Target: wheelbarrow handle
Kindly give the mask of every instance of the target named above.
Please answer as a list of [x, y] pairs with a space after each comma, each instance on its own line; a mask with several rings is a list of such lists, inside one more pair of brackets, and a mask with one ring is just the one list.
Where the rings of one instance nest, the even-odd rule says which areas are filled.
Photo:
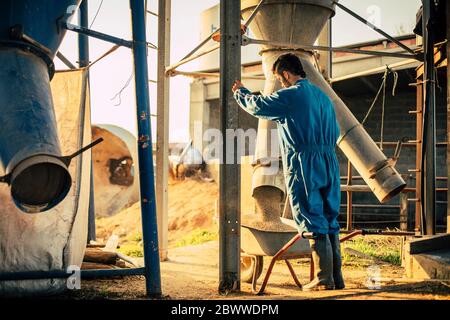
[[317, 239], [317, 237], [316, 233], [312, 232], [302, 232], [301, 237], [304, 239]]

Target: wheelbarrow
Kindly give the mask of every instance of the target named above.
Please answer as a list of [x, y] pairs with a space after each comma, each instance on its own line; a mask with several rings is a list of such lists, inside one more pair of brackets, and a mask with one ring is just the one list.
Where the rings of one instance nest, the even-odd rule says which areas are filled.
[[[281, 218], [282, 223], [292, 226], [292, 232], [285, 232], [263, 231], [247, 226], [241, 226], [241, 277], [243, 281], [252, 284], [252, 292], [257, 295], [263, 294], [271, 275], [274, 264], [280, 260], [284, 260], [296, 285], [300, 288], [302, 287], [289, 260], [291, 259], [310, 258], [310, 282], [314, 277], [314, 265], [312, 257], [312, 251], [310, 247], [308, 239], [314, 238], [316, 234], [309, 232], [304, 232], [300, 235], [296, 229], [294, 221], [290, 219]], [[402, 236], [415, 234], [412, 232], [395, 232], [379, 230], [361, 229], [363, 230], [356, 230], [342, 231], [342, 233], [349, 233], [339, 239], [341, 243], [360, 235], [391, 235]], [[263, 269], [263, 256], [268, 256], [272, 257], [270, 264], [260, 288], [257, 290], [257, 280], [261, 276]]]
[[[314, 266], [312, 258], [312, 253], [308, 239], [308, 235], [300, 235], [295, 226], [295, 222], [290, 219], [281, 218], [282, 223], [292, 227], [292, 231], [282, 232], [258, 230], [249, 226], [241, 225], [241, 277], [243, 281], [252, 284], [252, 292], [257, 295], [263, 294], [272, 273], [272, 270], [276, 261], [284, 260], [296, 285], [300, 288], [302, 287], [289, 260], [293, 259], [306, 258], [310, 258], [310, 280], [314, 279]], [[257, 282], [263, 271], [263, 256], [272, 257], [270, 264], [260, 288], [257, 290]]]

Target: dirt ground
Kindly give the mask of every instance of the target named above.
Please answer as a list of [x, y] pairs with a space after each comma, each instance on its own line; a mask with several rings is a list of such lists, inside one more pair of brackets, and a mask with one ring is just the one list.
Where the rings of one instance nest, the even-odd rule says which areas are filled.
[[[206, 230], [213, 232], [217, 229], [216, 219], [215, 214], [216, 202], [218, 198], [218, 187], [216, 183], [203, 181], [199, 177], [195, 177], [180, 181], [170, 179], [168, 188], [169, 223], [168, 221], [169, 237], [169, 247], [173, 247], [179, 239], [197, 229]], [[139, 202], [113, 216], [105, 218], [101, 218], [97, 220], [97, 237], [99, 242], [104, 242], [113, 234], [119, 235], [120, 243], [123, 244], [129, 240], [129, 236], [141, 233], [141, 219], [140, 204]]]
[[[320, 292], [302, 292], [294, 283], [285, 264], [281, 262], [276, 263], [264, 296], [256, 296], [251, 293], [251, 284], [241, 282], [241, 292], [223, 296], [218, 294], [219, 264], [219, 246], [217, 240], [197, 245], [178, 247], [174, 246], [177, 240], [197, 229], [217, 231], [215, 212], [218, 190], [217, 184], [213, 182], [206, 182], [199, 179], [187, 179], [183, 181], [169, 180], [169, 260], [161, 263], [162, 290], [165, 299], [230, 299], [234, 300], [251, 299], [353, 299], [376, 300], [385, 299], [396, 300], [401, 299], [450, 300], [450, 282], [432, 281], [413, 281], [404, 278], [404, 269], [400, 266], [377, 260], [364, 261], [360, 258], [344, 261], [343, 271], [346, 282], [346, 289]], [[81, 290], [68, 292], [59, 297], [74, 299], [145, 299], [145, 282], [142, 276], [123, 278], [83, 281]], [[99, 241], [105, 240], [113, 233], [120, 236], [121, 244], [130, 240], [130, 236], [141, 231], [139, 202], [113, 217], [99, 219], [97, 223]], [[295, 271], [302, 284], [309, 282], [309, 260], [292, 260]], [[260, 285], [270, 261], [267, 256], [264, 260], [264, 271], [258, 282]], [[369, 278], [376, 276], [377, 283], [369, 282]], [[380, 273], [374, 274], [374, 270]]]
[[[170, 249], [169, 254], [169, 261], [161, 263], [162, 288], [165, 299], [229, 299], [233, 300], [252, 299], [269, 299], [273, 300], [294, 299], [306, 299], [397, 300], [450, 300], [450, 283], [439, 281], [414, 281], [403, 279], [404, 271], [401, 267], [388, 264], [378, 264], [380, 271], [379, 288], [369, 289], [367, 284], [368, 278], [368, 266], [359, 265], [355, 266], [345, 265], [343, 270], [347, 288], [343, 290], [339, 290], [315, 292], [303, 292], [294, 284], [285, 265], [281, 263], [276, 263], [264, 296], [254, 296], [251, 292], [251, 284], [241, 283], [241, 292], [226, 296], [218, 295], [218, 241], [212, 241], [200, 245]], [[119, 279], [83, 281], [81, 290], [69, 292], [61, 298], [82, 299], [145, 299], [145, 286], [143, 277], [128, 277]], [[294, 267], [301, 283], [307, 283], [309, 279], [309, 264], [305, 261], [298, 260], [294, 262]], [[263, 276], [270, 261], [266, 258], [264, 262]], [[258, 282], [259, 285], [262, 280], [262, 275]]]

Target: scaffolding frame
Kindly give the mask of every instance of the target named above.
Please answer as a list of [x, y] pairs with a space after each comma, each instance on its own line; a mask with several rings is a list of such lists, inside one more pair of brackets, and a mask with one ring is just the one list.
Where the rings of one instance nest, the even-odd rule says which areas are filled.
[[[350, 9], [334, 0], [333, 3], [354, 18], [365, 24], [372, 29], [380, 34], [385, 38], [395, 43], [406, 51], [406, 53], [396, 53], [354, 49], [342, 47], [333, 47], [330, 42], [327, 46], [308, 46], [301, 44], [297, 44], [276, 42], [259, 39], [252, 39], [246, 36], [242, 35], [241, 45], [258, 44], [272, 45], [284, 48], [323, 51], [328, 52], [331, 60], [332, 60], [331, 52], [342, 52], [365, 55], [382, 56], [408, 59], [406, 63], [410, 63], [413, 61], [422, 61], [425, 69], [430, 70], [430, 62], [428, 49], [426, 47], [423, 55], [413, 49], [408, 47], [395, 38], [369, 22]], [[177, 68], [187, 63], [219, 49], [223, 42], [214, 45], [198, 53], [198, 50], [202, 48], [210, 39], [217, 40], [220, 36], [222, 25], [220, 29], [211, 34], [192, 50], [182, 59], [178, 62], [167, 67], [166, 71], [168, 76], [184, 75], [194, 77], [216, 77], [218, 73], [190, 72], [178, 71]], [[347, 183], [343, 189], [347, 195], [347, 229], [342, 233], [350, 233], [354, 235], [365, 234], [353, 229], [353, 205], [352, 196], [353, 192], [371, 192], [367, 185], [354, 186], [352, 182], [351, 164], [348, 160], [347, 173]], [[408, 199], [407, 192], [420, 192], [423, 181], [421, 179], [416, 182], [417, 188], [405, 188], [401, 194], [400, 213], [401, 218], [405, 219], [408, 214], [408, 201], [417, 201], [420, 212], [424, 212], [424, 202], [416, 199]], [[423, 214], [418, 215], [416, 210], [416, 226], [415, 233], [411, 232], [389, 232], [388, 235], [396, 235], [400, 236], [411, 235], [417, 235], [424, 232], [424, 228], [417, 228], [417, 221], [422, 221], [426, 219]], [[245, 32], [247, 28], [266, 0], [261, 0], [255, 8], [248, 20], [240, 27]], [[220, 87], [222, 92], [224, 84], [223, 81], [231, 77], [223, 63], [224, 59], [221, 59], [221, 72]], [[423, 19], [424, 26], [423, 30], [431, 33], [430, 29], [426, 27], [430, 16], [428, 11], [428, 16]], [[434, 202], [432, 206], [432, 212], [427, 215], [429, 220], [434, 219], [435, 213]], [[424, 104], [435, 104], [435, 98], [420, 102]], [[434, 194], [435, 190], [433, 190], [434, 184], [427, 188], [429, 194]], [[231, 242], [225, 235], [219, 239], [224, 242]], [[431, 5], [431, 0], [425, 0], [429, 9]], [[233, 1], [234, 5], [240, 7], [240, 1]], [[434, 48], [434, 43], [429, 41], [429, 48]], [[400, 223], [404, 227], [406, 222], [400, 218]], [[430, 157], [435, 163], [435, 153]], [[221, 170], [220, 177], [221, 180], [225, 178]], [[223, 198], [224, 191], [220, 190], [220, 197]], [[447, 187], [436, 191], [448, 191]], [[432, 80], [428, 85], [434, 87], [434, 83]], [[219, 286], [219, 292], [222, 292], [222, 283]], [[220, 266], [224, 263], [221, 255]], [[434, 228], [433, 231], [428, 230], [429, 234], [434, 234]], [[224, 276], [222, 268], [219, 276]], [[416, 144], [418, 141], [410, 141], [411, 144]], [[331, 33], [329, 29], [330, 34], [328, 41], [331, 42]], [[376, 234], [386, 235], [386, 233], [379, 232]], [[434, 90], [432, 89], [431, 93], [434, 97]], [[429, 178], [434, 181], [436, 178], [434, 174], [434, 178]], [[434, 123], [428, 125], [433, 128]], [[432, 76], [430, 71], [427, 76]], [[329, 62], [331, 69], [332, 61]], [[429, 165], [434, 168], [433, 163]], [[399, 62], [399, 66], [404, 64]]]
[[[152, 152], [152, 139], [151, 134], [149, 88], [147, 52], [148, 48], [156, 49], [156, 47], [146, 41], [146, 0], [130, 0], [133, 39], [129, 41], [91, 30], [87, 28], [88, 14], [88, 0], [83, 0], [80, 5], [80, 27], [63, 21], [59, 27], [79, 33], [79, 61], [80, 67], [87, 67], [89, 63], [89, 56], [88, 37], [94, 37], [114, 44], [132, 49], [134, 61], [135, 85], [138, 131], [138, 146], [140, 193], [144, 254], [144, 268], [83, 270], [79, 271], [80, 279], [91, 279], [121, 276], [130, 276], [141, 275], [145, 277], [146, 293], [148, 297], [158, 298], [162, 297], [156, 208], [155, 199], [154, 174]], [[54, 270], [44, 271], [4, 272], [0, 273], [0, 281], [36, 280], [57, 279], [66, 279], [75, 275], [77, 271]], [[73, 64], [60, 53], [61, 60], [70, 68], [74, 68]], [[95, 237], [95, 233], [91, 220], [89, 238]], [[94, 216], [93, 207], [90, 207], [89, 213], [90, 221]], [[158, 19], [165, 19], [160, 14]], [[165, 0], [160, 0], [163, 4]]]
[[[132, 49], [134, 54], [135, 61], [138, 133], [138, 140], [142, 218], [145, 267], [122, 270], [93, 270], [81, 271], [81, 279], [125, 275], [144, 275], [146, 279], [147, 296], [161, 297], [160, 270], [157, 213], [155, 202], [156, 198], [153, 182], [152, 137], [151, 138], [147, 64], [146, 53], [148, 48], [157, 49], [154, 45], [147, 43], [145, 26], [146, 0], [130, 0], [133, 22], [133, 40], [129, 41], [91, 30], [82, 25], [78, 26], [67, 23], [61, 26], [85, 36], [93, 37]], [[261, 0], [253, 12], [250, 18], [242, 27], [238, 18], [240, 11], [240, 0], [220, 0], [221, 10], [229, 10], [226, 15], [222, 15], [220, 31], [211, 35], [192, 50], [180, 61], [172, 65], [168, 65], [168, 47], [170, 16], [170, 0], [159, 0], [159, 33], [164, 30], [165, 36], [159, 35], [159, 41], [164, 40], [164, 49], [158, 43], [159, 57], [164, 57], [163, 68], [158, 68], [158, 92], [158, 136], [164, 140], [157, 148], [158, 163], [163, 165], [158, 170], [164, 170], [167, 163], [163, 156], [168, 149], [167, 133], [168, 115], [168, 77], [182, 73], [177, 68], [202, 56], [221, 48], [221, 71], [220, 76], [221, 98], [221, 121], [223, 129], [231, 129], [238, 123], [237, 106], [232, 107], [231, 82], [240, 77], [240, 55], [241, 46], [232, 46], [239, 40], [241, 45], [252, 44], [270, 44], [262, 39], [251, 39], [241, 35], [241, 31], [246, 29], [266, 0]], [[223, 199], [239, 198], [239, 188], [224, 189], [220, 188], [221, 228], [220, 245], [222, 249], [219, 262], [220, 276], [219, 292], [226, 294], [240, 290], [239, 268], [240, 250], [239, 234], [240, 224], [240, 214], [236, 199], [231, 206], [232, 213], [226, 212], [230, 207]], [[434, 44], [431, 38], [425, 47], [424, 57], [407, 47], [403, 49], [408, 53], [391, 53], [326, 46], [306, 46], [299, 44], [274, 43], [283, 47], [334, 52], [347, 52], [360, 54], [406, 58], [423, 61], [427, 76], [424, 82], [433, 96], [434, 83], [428, 78], [433, 74], [429, 71], [431, 65], [429, 48], [433, 48]], [[61, 270], [7, 273], [0, 274], [0, 280], [12, 280], [66, 278], [72, 275]], [[388, 39], [404, 47], [398, 40], [371, 24], [349, 9], [334, 1], [336, 5], [358, 20], [364, 23]], [[240, 173], [237, 164], [227, 168], [221, 164], [220, 181], [234, 181], [233, 175]], [[199, 49], [218, 33], [221, 42], [199, 53]], [[158, 193], [166, 193], [167, 181], [162, 175], [157, 182]], [[350, 199], [353, 189], [351, 170], [349, 170], [347, 183], [349, 190], [347, 194]], [[167, 207], [159, 201], [159, 217], [164, 217]], [[226, 68], [227, 63], [239, 61], [239, 68]], [[435, 102], [428, 100], [423, 101], [428, 112]], [[423, 20], [426, 27], [430, 17], [428, 10]], [[432, 0], [424, 0], [429, 9]], [[87, 0], [83, 0], [85, 10], [87, 15]], [[424, 27], [424, 35], [432, 31]], [[71, 65], [69, 60], [65, 59], [66, 65]], [[220, 32], [227, 36], [220, 38]], [[64, 61], [64, 55], [59, 55]]]

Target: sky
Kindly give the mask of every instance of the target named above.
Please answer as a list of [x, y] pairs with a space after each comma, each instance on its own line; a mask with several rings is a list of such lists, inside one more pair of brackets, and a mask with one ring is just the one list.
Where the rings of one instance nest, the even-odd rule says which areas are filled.
[[[92, 123], [113, 124], [123, 127], [136, 135], [136, 112], [134, 90], [134, 78], [129, 81], [133, 73], [132, 52], [127, 48], [121, 48], [93, 66], [90, 71], [91, 85]], [[420, 6], [421, 0], [341, 0], [340, 2], [392, 35], [410, 34], [415, 24], [417, 10]], [[177, 62], [201, 41], [200, 31], [201, 27], [200, 15], [203, 11], [219, 3], [219, 0], [172, 0], [171, 47], [171, 63]], [[92, 29], [126, 39], [131, 40], [131, 20], [128, 0], [89, 0], [89, 20]], [[170, 111], [169, 128], [170, 142], [185, 142], [189, 140], [189, 86], [191, 79], [178, 76], [171, 79]], [[338, 8], [333, 19], [333, 45], [338, 46], [379, 39], [380, 35]], [[73, 62], [78, 61], [78, 52], [77, 35], [69, 31], [60, 48], [61, 52]], [[114, 45], [90, 37], [90, 60], [94, 61]], [[147, 21], [147, 40], [157, 45], [157, 17], [148, 14]], [[149, 49], [149, 79], [156, 79], [157, 69], [157, 51]], [[156, 115], [156, 84], [150, 83], [150, 98], [151, 112]], [[182, 70], [195, 70], [200, 67], [198, 60], [185, 65]], [[157, 0], [148, 0], [148, 10], [158, 12]], [[57, 58], [55, 64], [58, 69], [67, 69]], [[153, 137], [156, 137], [156, 122], [153, 117], [152, 122]], [[75, 17], [74, 24], [78, 23]]]

